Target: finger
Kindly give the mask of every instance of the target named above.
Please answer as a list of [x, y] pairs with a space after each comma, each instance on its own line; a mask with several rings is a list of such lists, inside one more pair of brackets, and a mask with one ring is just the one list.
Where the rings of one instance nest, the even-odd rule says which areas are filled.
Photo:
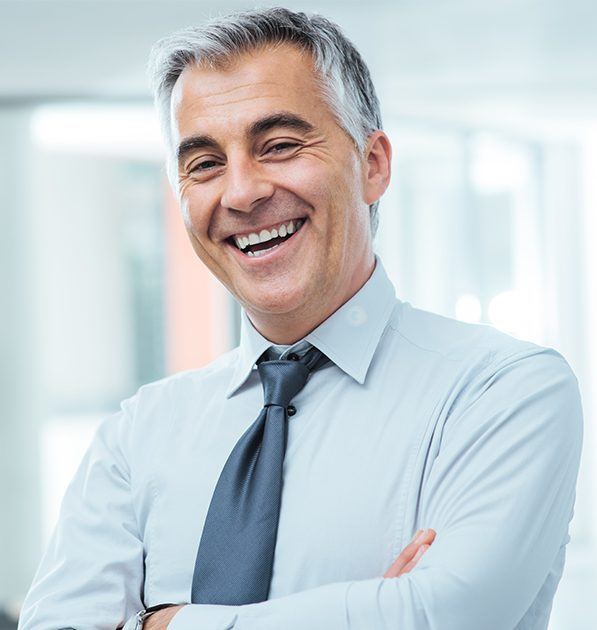
[[398, 573], [414, 556], [418, 547], [417, 542], [422, 536], [425, 530], [418, 530], [409, 544], [404, 548], [383, 576], [386, 577], [396, 577]]
[[400, 574], [401, 575], [405, 574], [411, 571], [417, 564], [425, 552], [429, 549], [430, 545], [422, 545], [416, 553], [414, 558], [404, 566]]
[[413, 560], [415, 555], [420, 547], [424, 544], [431, 545], [435, 539], [437, 533], [432, 529], [428, 529], [426, 530], [418, 530], [413, 539], [404, 549], [384, 575], [384, 577], [398, 577], [401, 573], [406, 565]]
[[418, 530], [413, 539], [402, 551], [391, 566], [384, 575], [384, 577], [397, 577], [408, 562], [412, 561], [419, 548], [424, 544], [430, 545], [435, 538], [436, 532], [431, 529], [426, 530]]

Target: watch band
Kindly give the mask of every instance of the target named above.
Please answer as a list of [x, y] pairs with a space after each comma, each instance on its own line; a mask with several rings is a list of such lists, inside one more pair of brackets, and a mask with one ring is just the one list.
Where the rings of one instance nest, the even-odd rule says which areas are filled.
[[154, 613], [165, 608], [180, 605], [175, 603], [166, 603], [155, 605], [139, 611], [134, 615], [124, 627], [123, 630], [142, 630], [145, 620]]

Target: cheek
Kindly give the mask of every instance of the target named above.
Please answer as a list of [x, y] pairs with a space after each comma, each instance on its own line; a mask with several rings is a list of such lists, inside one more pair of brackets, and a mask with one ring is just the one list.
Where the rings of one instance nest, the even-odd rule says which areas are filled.
[[309, 205], [316, 213], [319, 208], [324, 209], [329, 204], [332, 194], [334, 177], [328, 168], [323, 167], [320, 161], [312, 158], [303, 158], [295, 161], [291, 169], [285, 169], [282, 173], [282, 177], [280, 185], [289, 189], [296, 195]]
[[197, 191], [187, 191], [180, 204], [183, 222], [187, 230], [199, 238], [204, 238], [207, 234], [209, 227], [209, 213], [202, 194], [201, 197]]
[[190, 206], [189, 202], [187, 198], [181, 198], [180, 203], [180, 209], [183, 222], [184, 225], [187, 230], [192, 231], [192, 223]]
[[336, 257], [347, 248], [350, 243], [358, 239], [354, 233], [358, 227], [352, 224], [352, 215], [356, 212], [358, 205], [358, 195], [355, 187], [356, 175], [351, 164], [339, 164], [335, 169], [323, 168], [320, 161], [312, 162], [304, 160], [296, 170], [286, 178], [286, 183], [294, 193], [302, 198], [311, 208], [311, 227], [320, 243], [321, 253], [325, 258]]

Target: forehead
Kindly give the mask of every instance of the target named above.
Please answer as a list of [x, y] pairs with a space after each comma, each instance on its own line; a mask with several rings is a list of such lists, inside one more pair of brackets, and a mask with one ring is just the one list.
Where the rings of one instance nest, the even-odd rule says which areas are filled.
[[238, 56], [223, 68], [214, 69], [189, 65], [180, 76], [174, 87], [171, 103], [172, 132], [175, 140], [198, 131], [214, 133], [220, 128], [222, 132], [246, 127], [256, 118], [272, 111], [290, 111], [302, 115], [315, 125], [332, 119], [331, 113], [320, 92], [310, 55], [290, 45], [282, 45], [275, 47], [268, 47]]

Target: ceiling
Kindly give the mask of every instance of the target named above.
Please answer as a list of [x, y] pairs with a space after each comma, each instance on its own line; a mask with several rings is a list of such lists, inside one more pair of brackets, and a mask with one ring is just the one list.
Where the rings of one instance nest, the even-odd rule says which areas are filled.
[[[297, 1], [285, 5], [293, 9], [322, 12], [339, 23], [360, 49], [370, 67], [385, 109], [404, 115], [460, 116], [481, 115], [499, 117], [597, 118], [597, 3], [593, 0], [397, 0], [393, 2], [321, 0], [317, 2]], [[157, 39], [180, 27], [196, 24], [215, 13], [213, 2], [122, 0], [17, 0], [0, 2], [0, 106], [75, 98], [143, 100], [150, 96], [144, 69], [149, 49]], [[247, 2], [218, 2], [218, 14], [255, 5]]]

